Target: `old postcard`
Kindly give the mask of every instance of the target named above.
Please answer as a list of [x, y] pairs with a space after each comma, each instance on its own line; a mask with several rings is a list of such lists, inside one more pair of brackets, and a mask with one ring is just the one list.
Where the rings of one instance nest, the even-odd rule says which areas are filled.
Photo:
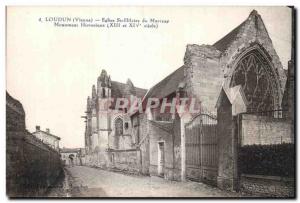
[[152, 6], [7, 6], [6, 11], [6, 191], [9, 198], [118, 198], [122, 197], [139, 198], [191, 197], [196, 198], [295, 198], [295, 60], [294, 7], [254, 7]]

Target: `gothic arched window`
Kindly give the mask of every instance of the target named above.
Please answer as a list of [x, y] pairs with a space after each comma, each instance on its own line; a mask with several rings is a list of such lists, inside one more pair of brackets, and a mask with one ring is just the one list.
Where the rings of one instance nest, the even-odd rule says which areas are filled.
[[123, 120], [121, 118], [117, 118], [115, 121], [115, 135], [118, 136], [123, 135]]
[[106, 89], [102, 88], [102, 97], [105, 98], [106, 97], [105, 90]]
[[271, 68], [264, 57], [258, 51], [252, 50], [242, 57], [237, 64], [232, 76], [230, 86], [231, 87], [238, 85], [242, 86], [244, 93], [248, 102], [247, 111], [250, 112], [262, 112], [274, 110], [275, 93], [276, 87], [275, 78], [272, 73]]

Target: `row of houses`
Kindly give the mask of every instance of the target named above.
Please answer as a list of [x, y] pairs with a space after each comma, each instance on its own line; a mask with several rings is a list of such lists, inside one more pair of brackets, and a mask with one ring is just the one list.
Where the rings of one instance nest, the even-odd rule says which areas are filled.
[[61, 139], [61, 138], [51, 133], [49, 128], [46, 128], [45, 131], [41, 130], [40, 126], [36, 126], [36, 131], [33, 132], [32, 135], [44, 144], [58, 152], [60, 156], [61, 161], [64, 166], [68, 166], [83, 165], [82, 159], [85, 155], [85, 149], [83, 148], [64, 148], [66, 147], [61, 148], [59, 147], [59, 143]]
[[[104, 69], [97, 80], [97, 86], [93, 85], [91, 97], [87, 98], [85, 141], [86, 155], [84, 164], [106, 168], [113, 168], [150, 175], [160, 176], [172, 180], [191, 180], [207, 182], [223, 189], [234, 190], [254, 188], [260, 188], [258, 192], [266, 194], [279, 192], [270, 191], [268, 186], [259, 182], [257, 187], [247, 187], [253, 179], [242, 178], [245, 174], [240, 169], [239, 159], [240, 155], [239, 150], [248, 145], [270, 145], [287, 143], [294, 144], [294, 60], [290, 61], [287, 72], [283, 67], [260, 15], [255, 10], [250, 13], [248, 18], [229, 33], [212, 45], [187, 45], [184, 57], [183, 65], [148, 90], [141, 88], [135, 87], [130, 79], [125, 83], [113, 81]], [[122, 105], [117, 99], [122, 97], [124, 101], [141, 101], [135, 111], [130, 111], [131, 105]], [[189, 111], [192, 103], [182, 102], [185, 97], [189, 101], [193, 100], [193, 106], [200, 111], [196, 113]], [[289, 185], [287, 191], [284, 195], [290, 195], [294, 187]], [[153, 97], [160, 102], [156, 105], [152, 104]], [[160, 108], [167, 104], [167, 109], [163, 113]], [[170, 111], [174, 100], [175, 112]], [[276, 183], [278, 188], [286, 187]]]
[[59, 143], [61, 139], [61, 138], [51, 133], [49, 128], [46, 128], [45, 131], [41, 130], [40, 126], [36, 126], [36, 131], [35, 131], [31, 134], [40, 141], [46, 145], [50, 147], [59, 153], [61, 161], [64, 166], [68, 166], [83, 165], [82, 159], [85, 155], [85, 149], [83, 148], [64, 148], [66, 147], [61, 148], [59, 147]]

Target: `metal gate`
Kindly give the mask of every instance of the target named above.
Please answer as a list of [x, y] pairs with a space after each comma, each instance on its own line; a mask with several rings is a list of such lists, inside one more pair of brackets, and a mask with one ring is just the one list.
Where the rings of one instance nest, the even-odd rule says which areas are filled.
[[186, 141], [185, 139], [186, 151], [186, 175], [188, 179], [196, 181], [200, 181], [208, 183], [216, 186], [217, 180], [218, 157], [217, 138], [217, 119], [213, 116], [206, 114], [201, 114], [196, 116], [192, 121], [186, 124], [185, 129]]

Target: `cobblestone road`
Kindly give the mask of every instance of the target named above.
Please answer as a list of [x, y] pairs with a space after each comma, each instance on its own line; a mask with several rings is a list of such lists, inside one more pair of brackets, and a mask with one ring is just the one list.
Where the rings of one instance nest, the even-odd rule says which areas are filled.
[[69, 182], [70, 188], [72, 189], [67, 189], [68, 195], [64, 195], [62, 196], [81, 197], [235, 197], [240, 195], [236, 193], [226, 192], [202, 183], [190, 182], [182, 182], [170, 181], [157, 177], [134, 176], [128, 175], [82, 166], [66, 167], [66, 178], [65, 182]]

